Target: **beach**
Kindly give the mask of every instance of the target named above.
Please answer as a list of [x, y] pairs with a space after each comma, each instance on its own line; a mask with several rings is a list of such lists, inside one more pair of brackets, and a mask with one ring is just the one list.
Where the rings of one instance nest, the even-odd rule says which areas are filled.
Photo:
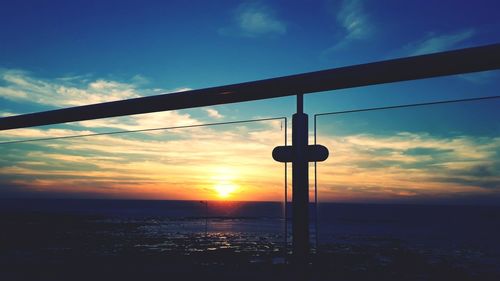
[[[2, 200], [1, 211], [0, 280], [138, 280], [231, 280], [289, 280], [293, 277], [293, 268], [289, 265], [290, 236], [285, 256], [283, 205], [279, 203], [244, 202], [208, 203], [208, 213], [202, 203], [194, 201], [86, 200]], [[373, 205], [353, 204], [331, 204], [320, 206], [318, 214], [318, 248], [311, 225], [311, 241], [312, 253], [307, 275], [310, 280], [486, 280], [498, 280], [500, 273], [497, 265], [500, 257], [495, 237], [499, 232], [499, 207]], [[463, 212], [461, 221], [453, 222], [447, 215]]]

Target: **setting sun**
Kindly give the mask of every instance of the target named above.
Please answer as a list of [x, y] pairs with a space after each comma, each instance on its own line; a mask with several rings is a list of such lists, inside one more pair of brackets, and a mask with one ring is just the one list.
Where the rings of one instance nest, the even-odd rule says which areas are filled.
[[236, 190], [236, 186], [232, 184], [228, 183], [222, 183], [214, 186], [214, 188], [216, 192], [218, 197], [223, 199], [227, 198]]
[[239, 172], [232, 168], [226, 167], [218, 167], [214, 169], [212, 179], [214, 182], [213, 188], [218, 198], [222, 199], [226, 199], [230, 197], [238, 188], [237, 184], [234, 184], [234, 180], [238, 177]]

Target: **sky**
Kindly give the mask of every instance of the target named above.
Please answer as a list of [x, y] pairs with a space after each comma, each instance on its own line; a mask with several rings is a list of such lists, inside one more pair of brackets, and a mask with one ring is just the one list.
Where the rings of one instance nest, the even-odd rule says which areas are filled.
[[[0, 103], [0, 117], [74, 106], [210, 87], [402, 57], [496, 43], [500, 42], [499, 1], [329, 1], [28, 1], [3, 2], [0, 11]], [[279, 201], [283, 199], [285, 173], [283, 165], [272, 160], [271, 151], [275, 146], [284, 144], [285, 134], [290, 138], [291, 117], [296, 106], [293, 96], [259, 101], [4, 131], [0, 133], [0, 142], [19, 140], [266, 118], [278, 118], [268, 121], [9, 144], [0, 144], [0, 198], [22, 197], [37, 198], [85, 198]], [[327, 202], [373, 202], [471, 204], [500, 204], [500, 150], [499, 99], [474, 102], [362, 113], [321, 116], [317, 118], [318, 142], [330, 148], [330, 159], [318, 165], [318, 199]], [[310, 141], [313, 141], [313, 114], [371, 107], [498, 95], [500, 71], [484, 72], [310, 94], [305, 96], [305, 110], [310, 116]]]

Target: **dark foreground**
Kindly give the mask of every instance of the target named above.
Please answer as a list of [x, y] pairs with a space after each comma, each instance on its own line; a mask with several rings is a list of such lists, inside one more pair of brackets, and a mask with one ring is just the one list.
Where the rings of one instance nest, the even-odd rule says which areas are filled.
[[[0, 216], [1, 223], [0, 244], [0, 280], [197, 280], [296, 280], [299, 275], [294, 267], [284, 263], [281, 239], [277, 234], [233, 231], [221, 232], [176, 232], [167, 226], [171, 224], [176, 228], [180, 228], [178, 219], [170, 222], [164, 220], [160, 222], [154, 218], [114, 219], [98, 216], [72, 214], [4, 211]], [[320, 253], [312, 255], [306, 275], [306, 280], [500, 280], [500, 271], [497, 258], [479, 251], [465, 250], [442, 251], [436, 248], [410, 246], [399, 240], [386, 238], [365, 236], [360, 238], [322, 245]], [[235, 219], [214, 218], [225, 223]]]

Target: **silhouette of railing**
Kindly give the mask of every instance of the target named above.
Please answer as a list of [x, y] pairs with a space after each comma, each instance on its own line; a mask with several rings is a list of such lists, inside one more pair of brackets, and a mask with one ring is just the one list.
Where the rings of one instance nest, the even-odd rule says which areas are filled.
[[[500, 44], [491, 45], [418, 56], [371, 63], [315, 72], [244, 83], [162, 95], [69, 108], [36, 113], [0, 118], [0, 130], [4, 130], [62, 123], [137, 114], [224, 104], [297, 95], [333, 90], [434, 77], [500, 69]], [[307, 247], [308, 241], [300, 239], [293, 244], [300, 244], [301, 260], [304, 260], [303, 254]], [[307, 175], [307, 168], [295, 171], [294, 176]], [[303, 229], [309, 227], [304, 221], [294, 222], [294, 226], [301, 224]], [[307, 127], [300, 126], [293, 130], [307, 132]], [[293, 147], [294, 153], [302, 150]], [[295, 166], [298, 160], [292, 157]], [[307, 190], [307, 186], [300, 187]]]
[[76, 107], [29, 114], [0, 118], [0, 130], [37, 126], [128, 115], [182, 109], [248, 101], [333, 90], [411, 80], [498, 69], [500, 68], [500, 44], [484, 46], [390, 60], [338, 68], [238, 84], [145, 97]]

